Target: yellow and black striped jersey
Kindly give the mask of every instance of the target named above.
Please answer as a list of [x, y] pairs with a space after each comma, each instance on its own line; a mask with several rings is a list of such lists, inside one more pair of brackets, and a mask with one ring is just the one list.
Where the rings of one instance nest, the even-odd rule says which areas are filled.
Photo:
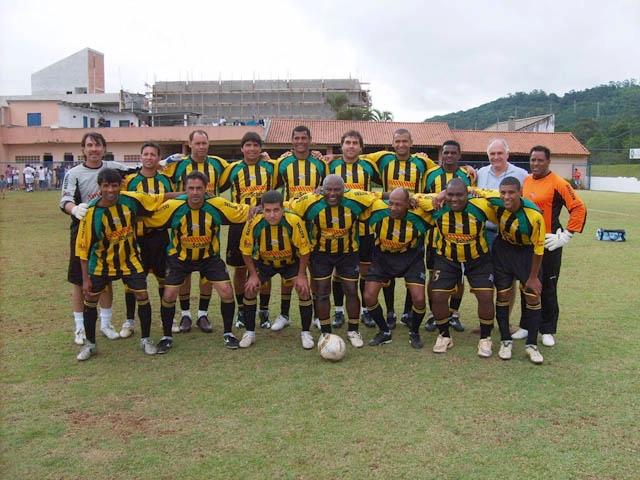
[[281, 221], [278, 225], [269, 225], [263, 214], [259, 214], [249, 223], [244, 228], [240, 243], [240, 251], [244, 254], [273, 267], [280, 267], [287, 265], [294, 264], [301, 256], [309, 254], [311, 250], [310, 240], [303, 220], [293, 213], [285, 211]]
[[425, 155], [413, 154], [405, 161], [397, 159], [396, 153], [384, 151], [365, 155], [364, 157], [376, 164], [378, 169], [382, 186], [385, 192], [389, 192], [398, 187], [404, 188], [413, 193], [421, 193], [425, 192], [426, 180], [427, 171], [437, 166], [435, 162]]
[[205, 197], [204, 205], [198, 209], [189, 208], [186, 195], [181, 195], [175, 199], [166, 201], [152, 216], [144, 219], [146, 226], [150, 228], [170, 228], [170, 241], [167, 251], [168, 256], [176, 255], [179, 260], [193, 261], [218, 256], [220, 249], [220, 242], [219, 233], [221, 225], [238, 224], [244, 224], [248, 217], [250, 206], [230, 202], [220, 197]]
[[403, 219], [395, 219], [391, 217], [387, 203], [380, 200], [374, 203], [369, 223], [375, 235], [375, 244], [380, 251], [387, 253], [401, 253], [424, 246], [426, 233], [431, 229], [432, 207], [427, 210], [430, 200], [428, 196], [424, 196], [422, 204], [424, 208], [419, 207], [408, 211]]
[[289, 154], [280, 158], [276, 161], [277, 181], [277, 187], [283, 187], [284, 200], [288, 200], [298, 198], [307, 193], [311, 193], [322, 184], [323, 180], [327, 174], [327, 164], [322, 160], [315, 159], [311, 156], [305, 159], [297, 159], [293, 154]]
[[494, 208], [499, 221], [497, 223], [499, 230], [499, 234], [502, 239], [513, 245], [520, 246], [524, 246], [533, 245], [535, 255], [543, 255], [546, 230], [544, 219], [538, 207], [532, 202], [524, 198], [521, 198], [521, 208], [514, 213], [506, 209], [499, 195], [496, 197], [487, 198]]
[[[162, 194], [173, 191], [172, 181], [165, 175], [161, 173], [158, 173], [152, 177], [147, 177], [139, 173], [135, 173], [126, 176], [123, 183], [122, 191], [138, 192], [150, 194]], [[150, 230], [145, 228], [142, 219], [138, 219], [136, 226], [136, 233], [138, 237], [142, 236]]]
[[[488, 200], [484, 198], [475, 198], [469, 197], [468, 202], [464, 210], [460, 212], [455, 212], [446, 204], [442, 209], [433, 212], [432, 223], [435, 227], [435, 248], [437, 253], [452, 261], [461, 262], [469, 261], [489, 252], [489, 250], [484, 233], [486, 220], [497, 223], [498, 220], [494, 209]], [[424, 195], [414, 195], [420, 207], [428, 207], [424, 203]]]
[[162, 206], [164, 195], [151, 195], [134, 192], [120, 192], [116, 205], [105, 207], [98, 206], [99, 198], [90, 203], [87, 213], [80, 223], [78, 235], [76, 239], [75, 252], [80, 259], [88, 261], [88, 272], [93, 275], [113, 278], [143, 272], [135, 229], [135, 225], [138, 217], [150, 215]]
[[266, 192], [276, 187], [276, 181], [275, 162], [266, 160], [260, 160], [255, 164], [252, 165], [245, 163], [244, 159], [230, 164], [226, 167], [220, 178], [220, 192], [231, 189], [231, 201], [238, 203], [242, 203], [255, 206], [259, 205], [262, 197]]
[[187, 156], [177, 162], [169, 164], [162, 173], [170, 178], [174, 187], [174, 191], [178, 192], [186, 190], [186, 176], [193, 171], [199, 171], [205, 174], [209, 180], [206, 190], [210, 195], [218, 195], [219, 192], [220, 178], [223, 172], [228, 165], [228, 162], [221, 158], [216, 156], [208, 156], [204, 162], [197, 162], [190, 157], [192, 156]]
[[439, 193], [446, 188], [447, 183], [454, 178], [458, 178], [464, 181], [467, 186], [471, 186], [472, 182], [466, 171], [459, 167], [455, 171], [450, 173], [445, 171], [445, 169], [441, 166], [437, 166], [427, 171], [425, 190], [425, 193]]
[[305, 220], [314, 251], [330, 253], [347, 253], [357, 251], [359, 247], [358, 220], [367, 220], [371, 213], [370, 207], [378, 198], [375, 194], [359, 190], [345, 190], [343, 197], [339, 205], [332, 207], [327, 204], [323, 195], [315, 194], [308, 194], [288, 203], [289, 209]]

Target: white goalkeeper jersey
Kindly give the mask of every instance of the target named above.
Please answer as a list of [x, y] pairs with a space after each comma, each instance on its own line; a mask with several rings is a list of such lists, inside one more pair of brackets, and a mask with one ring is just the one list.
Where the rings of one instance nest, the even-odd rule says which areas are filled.
[[97, 183], [97, 177], [99, 172], [104, 169], [109, 168], [128, 171], [129, 167], [114, 161], [103, 161], [101, 166], [97, 168], [90, 168], [83, 163], [74, 167], [67, 171], [63, 181], [60, 207], [64, 212], [65, 203], [72, 202], [77, 205], [81, 203], [88, 203], [100, 195], [99, 185]]

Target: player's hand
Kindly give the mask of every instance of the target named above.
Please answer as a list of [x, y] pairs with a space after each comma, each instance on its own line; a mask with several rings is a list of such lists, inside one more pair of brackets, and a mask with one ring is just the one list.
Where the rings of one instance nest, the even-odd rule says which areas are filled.
[[247, 220], [247, 222], [251, 222], [255, 217], [258, 214], [262, 213], [262, 207], [260, 206], [250, 206], [248, 215]]
[[88, 204], [84, 203], [80, 203], [72, 208], [71, 213], [71, 215], [80, 220], [85, 216], [88, 210]]
[[305, 275], [298, 275], [293, 281], [293, 286], [297, 293], [300, 298], [308, 298], [310, 295], [310, 289], [308, 281]]
[[313, 158], [317, 160], [321, 160], [324, 161], [324, 157], [322, 153], [321, 152], [316, 150], [312, 150], [310, 153]]
[[269, 152], [264, 151], [262, 152], [261, 152], [259, 157], [260, 157], [261, 160], [267, 161], [271, 159], [268, 153]]
[[432, 200], [432, 204], [434, 209], [436, 210], [440, 210], [445, 207], [446, 199], [446, 190], [443, 190], [435, 196]]
[[537, 277], [533, 277], [528, 279], [525, 285], [525, 292], [532, 292], [539, 297], [541, 296], [542, 290], [542, 285], [540, 281]]
[[475, 185], [477, 181], [477, 172], [475, 168], [470, 165], [466, 165], [461, 168], [467, 173], [472, 185]]
[[572, 237], [574, 235], [567, 230], [563, 230], [559, 228], [555, 234], [545, 234], [545, 248], [550, 251], [553, 251], [564, 246], [569, 243], [569, 241]]
[[245, 293], [248, 294], [249, 298], [254, 298], [257, 294], [258, 290], [260, 289], [261, 283], [259, 277], [256, 275], [250, 275], [245, 284]]

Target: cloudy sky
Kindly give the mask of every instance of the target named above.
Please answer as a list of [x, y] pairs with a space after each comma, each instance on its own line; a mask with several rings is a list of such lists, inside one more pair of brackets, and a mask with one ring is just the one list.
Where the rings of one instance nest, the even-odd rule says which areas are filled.
[[358, 78], [370, 88], [374, 108], [391, 111], [397, 121], [420, 121], [432, 116], [472, 108], [510, 93], [540, 89], [560, 95], [605, 83], [640, 77], [640, 2], [634, 0], [535, 1], [531, 2], [506, 1], [340, 0], [309, 2], [291, 0], [239, 1], [133, 1], [113, 0], [106, 2], [23, 0], [18, 2], [0, 1], [0, 95], [30, 94], [30, 74], [89, 46], [105, 54], [106, 90], [144, 92], [146, 84], [167, 80], [326, 78]]

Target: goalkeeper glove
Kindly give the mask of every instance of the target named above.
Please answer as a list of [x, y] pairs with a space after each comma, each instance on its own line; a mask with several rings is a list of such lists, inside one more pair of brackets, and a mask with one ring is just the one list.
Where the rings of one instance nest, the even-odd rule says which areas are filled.
[[563, 230], [559, 228], [555, 234], [545, 234], [545, 248], [550, 251], [553, 251], [566, 245], [573, 236], [574, 235], [567, 230]]
[[88, 204], [84, 203], [80, 203], [72, 208], [71, 213], [71, 215], [80, 220], [86, 215], [88, 208]]

